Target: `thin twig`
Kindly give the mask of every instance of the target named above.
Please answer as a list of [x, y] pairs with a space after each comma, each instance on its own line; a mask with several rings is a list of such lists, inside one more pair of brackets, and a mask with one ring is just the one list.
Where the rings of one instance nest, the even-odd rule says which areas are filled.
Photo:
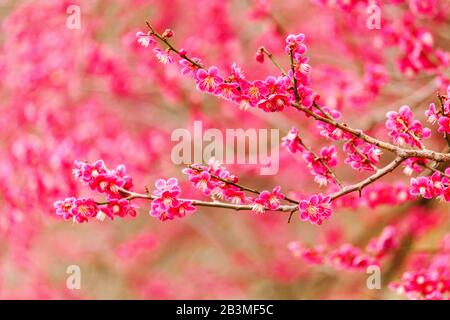
[[[230, 185], [234, 186], [238, 188], [242, 191], [247, 191], [259, 195], [261, 192], [259, 190], [247, 187], [240, 184], [229, 181], [212, 174], [210, 174], [211, 177], [215, 179], [223, 182], [229, 185]], [[290, 197], [285, 196], [284, 199], [289, 202], [296, 204], [299, 204], [299, 202], [295, 200], [288, 198]], [[200, 168], [198, 168], [193, 165], [189, 165], [188, 167], [199, 172], [204, 170]]]
[[405, 159], [402, 157], [398, 157], [394, 159], [394, 160], [384, 167], [380, 169], [374, 174], [358, 183], [344, 187], [343, 189], [330, 195], [331, 201], [332, 201], [342, 196], [355, 191], [359, 191], [361, 196], [362, 189], [368, 185], [379, 179], [385, 175], [391, 172], [401, 164]]

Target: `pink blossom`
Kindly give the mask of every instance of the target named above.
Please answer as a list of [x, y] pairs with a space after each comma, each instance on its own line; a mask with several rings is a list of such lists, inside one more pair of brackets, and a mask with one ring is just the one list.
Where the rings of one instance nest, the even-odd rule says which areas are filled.
[[335, 268], [339, 270], [366, 270], [369, 266], [373, 265], [377, 265], [380, 263], [375, 258], [365, 253], [360, 249], [353, 246], [349, 244], [344, 244], [339, 248], [335, 250], [330, 252], [327, 256], [329, 263]]
[[73, 208], [76, 198], [72, 197], [63, 200], [59, 200], [54, 203], [54, 207], [56, 210], [56, 214], [63, 217], [66, 221], [72, 217], [71, 209]]
[[331, 216], [330, 199], [329, 195], [324, 197], [321, 193], [316, 195], [312, 195], [308, 200], [302, 200], [299, 205], [300, 219], [304, 221], [308, 220], [314, 224], [321, 225], [323, 221], [328, 219]]
[[381, 234], [378, 238], [372, 239], [367, 246], [367, 251], [376, 257], [380, 258], [391, 252], [397, 248], [398, 244], [399, 237], [399, 233], [397, 229], [393, 226], [389, 226], [384, 228]]
[[284, 195], [280, 192], [281, 188], [279, 186], [274, 188], [272, 192], [266, 191], [262, 191], [254, 202], [258, 205], [260, 204], [265, 208], [266, 208], [270, 210], [276, 210], [279, 208], [280, 204], [280, 200], [284, 199]]
[[287, 54], [291, 51], [295, 54], [304, 54], [307, 50], [306, 46], [303, 43], [305, 39], [305, 35], [301, 33], [296, 35], [292, 34], [288, 35], [286, 39], [286, 45], [287, 43], [286, 49]]
[[286, 95], [280, 94], [272, 94], [266, 98], [259, 101], [258, 103], [258, 107], [266, 112], [277, 112], [282, 111], [285, 107], [289, 106], [289, 99]]
[[263, 50], [261, 48], [259, 49], [258, 49], [255, 55], [255, 60], [260, 63], [263, 63], [264, 61], [264, 56], [265, 58]]
[[419, 143], [422, 139], [430, 137], [431, 133], [431, 130], [427, 128], [424, 128], [420, 122], [414, 119], [413, 114], [409, 106], [402, 106], [398, 112], [391, 111], [387, 113], [386, 129], [389, 129], [389, 135], [393, 138], [394, 142], [400, 145], [404, 143], [415, 146], [421, 147], [420, 143]]
[[439, 113], [440, 113], [437, 109], [435, 104], [433, 103], [432, 102], [429, 106], [428, 110], [425, 113], [426, 117], [427, 115], [428, 121], [432, 124], [434, 124], [439, 118]]
[[74, 221], [78, 222], [79, 223], [87, 222], [90, 218], [96, 217], [99, 210], [93, 199], [89, 198], [78, 198], [80, 199], [75, 199], [73, 202], [72, 208], [70, 210], [71, 217], [73, 217]]
[[106, 206], [106, 210], [102, 210], [107, 215], [111, 214], [113, 216], [117, 216], [122, 218], [126, 216], [128, 216], [135, 217], [136, 215], [135, 207], [131, 204], [129, 200], [125, 199], [111, 199], [107, 205]]
[[[185, 59], [181, 59], [179, 62], [180, 65], [183, 66], [181, 70], [181, 73], [184, 75], [190, 75], [195, 76], [195, 75], [198, 69], [199, 70], [198, 66]], [[191, 58], [191, 60], [197, 63], [200, 63], [201, 61], [200, 59], [196, 58]]]
[[156, 42], [153, 37], [150, 33], [137, 32], [136, 35], [138, 43], [145, 47], [147, 47], [150, 45], [155, 45], [156, 43]]
[[289, 132], [282, 140], [282, 146], [284, 146], [290, 152], [294, 154], [298, 151], [301, 153], [303, 152], [303, 148], [301, 143], [301, 139], [299, 138], [298, 131], [294, 126]]
[[153, 50], [158, 61], [163, 64], [169, 64], [173, 62], [173, 58], [170, 56], [170, 52], [166, 50], [167, 51], [162, 51], [162, 50], [158, 48], [154, 48]]
[[178, 193], [181, 189], [178, 185], [178, 180], [175, 178], [169, 178], [168, 180], [160, 179], [156, 180], [155, 184], [156, 190], [153, 191], [153, 195], [157, 196], [161, 196], [162, 193], [166, 191], [178, 191]]
[[217, 67], [210, 67], [207, 71], [203, 69], [199, 69], [196, 73], [195, 77], [197, 82], [197, 86], [199, 90], [204, 91], [208, 91], [206, 92], [212, 93], [217, 89], [218, 85], [222, 83], [223, 79], [218, 75], [219, 71]]
[[333, 178], [329, 172], [329, 168], [337, 166], [337, 151], [335, 146], [328, 147], [323, 147], [317, 157], [311, 152], [303, 152], [303, 158], [307, 163], [311, 173], [315, 177], [315, 181], [321, 185], [326, 185], [329, 181], [333, 181]]
[[450, 117], [444, 116], [438, 119], [439, 128], [438, 129], [439, 132], [450, 133]]

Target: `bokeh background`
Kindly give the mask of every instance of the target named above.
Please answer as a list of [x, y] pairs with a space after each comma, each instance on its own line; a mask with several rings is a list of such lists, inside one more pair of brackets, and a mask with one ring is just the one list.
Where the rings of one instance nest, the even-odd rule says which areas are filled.
[[[135, 190], [141, 191], [159, 178], [178, 177], [185, 197], [202, 198], [201, 194], [189, 186], [179, 167], [171, 161], [171, 133], [178, 128], [192, 128], [193, 120], [202, 120], [204, 128], [279, 128], [282, 136], [294, 125], [299, 127], [306, 141], [318, 149], [323, 143], [312, 122], [293, 111], [269, 114], [252, 110], [244, 112], [232, 104], [198, 92], [192, 80], [181, 75], [177, 65], [162, 66], [151, 51], [136, 43], [136, 31], [144, 31], [148, 19], [157, 30], [173, 29], [174, 43], [211, 65], [227, 70], [235, 61], [250, 79], [262, 79], [278, 71], [269, 63], [259, 64], [254, 58], [256, 50], [263, 45], [287, 65], [283, 42], [288, 33], [305, 33], [313, 70], [313, 86], [327, 104], [341, 110], [348, 122], [386, 138], [383, 126], [386, 111], [408, 104], [416, 110], [419, 119], [437, 91], [445, 88], [448, 70], [442, 69], [405, 76], [397, 62], [405, 55], [404, 48], [381, 45], [391, 31], [388, 27], [377, 30], [366, 29], [366, 2], [352, 10], [340, 5], [325, 6], [325, 1], [162, 0], [3, 1], [0, 8], [0, 299], [87, 299], [220, 299], [242, 298], [307, 299], [356, 298], [361, 299], [400, 298], [385, 285], [398, 277], [410, 266], [415, 248], [435, 248], [444, 234], [449, 231], [448, 204], [413, 200], [395, 205], [344, 207], [336, 211], [331, 220], [320, 227], [294, 219], [288, 225], [286, 214], [258, 214], [203, 208], [190, 217], [162, 223], [148, 215], [149, 203], [141, 202], [138, 217], [83, 224], [75, 224], [57, 217], [52, 206], [54, 201], [69, 196], [90, 195], [89, 191], [74, 180], [71, 171], [74, 160], [104, 160], [109, 168], [124, 163], [134, 180]], [[333, 246], [346, 242], [362, 247], [386, 226], [403, 217], [410, 217], [422, 226], [421, 232], [402, 247], [399, 254], [386, 261], [382, 290], [367, 290], [365, 272], [334, 271], [326, 266], [313, 266], [293, 257], [287, 246], [290, 241]], [[262, 189], [271, 189], [278, 184], [295, 198], [323, 190], [312, 179], [302, 159], [280, 150], [280, 172], [273, 176], [260, 176], [258, 165], [228, 166], [246, 184]], [[440, 0], [439, 18], [415, 14], [407, 1], [387, 1], [381, 15], [400, 25], [405, 11], [413, 15], [415, 24], [427, 27], [433, 35], [436, 48], [450, 49], [449, 2]], [[70, 290], [66, 287], [67, 269], [71, 264], [81, 267], [81, 290]], [[81, 28], [72, 30], [66, 27], [69, 5], [78, 5], [81, 11]], [[337, 172], [345, 181], [352, 182], [361, 177], [346, 166]], [[409, 178], [397, 173], [382, 180], [389, 183], [408, 183]], [[403, 196], [381, 194], [373, 190], [373, 198]], [[429, 143], [437, 149], [443, 143], [437, 140]]]

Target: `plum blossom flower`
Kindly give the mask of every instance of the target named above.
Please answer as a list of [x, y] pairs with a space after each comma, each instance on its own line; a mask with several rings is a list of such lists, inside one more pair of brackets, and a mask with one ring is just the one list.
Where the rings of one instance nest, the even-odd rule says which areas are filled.
[[[184, 75], [190, 75], [194, 76], [197, 71], [198, 70], [199, 70], [198, 66], [185, 59], [181, 59], [179, 62], [179, 63], [182, 67], [181, 69], [181, 73]], [[191, 58], [191, 60], [197, 63], [199, 63], [202, 61], [198, 58]]]
[[347, 154], [347, 157], [344, 162], [349, 165], [354, 169], [360, 171], [366, 170], [367, 171], [373, 171], [376, 169], [375, 165], [380, 161], [380, 157], [382, 153], [376, 146], [365, 143], [362, 141], [357, 139], [353, 139], [344, 145], [344, 150]]
[[273, 94], [271, 95], [270, 95], [266, 98], [259, 101], [258, 106], [261, 109], [266, 112], [277, 112], [282, 111], [285, 107], [289, 106], [289, 97], [283, 94]]
[[136, 212], [135, 207], [131, 204], [129, 200], [125, 199], [121, 198], [123, 199], [111, 199], [107, 205], [102, 207], [102, 212], [108, 216], [113, 217], [113, 216], [117, 216], [122, 218], [126, 216], [136, 217]]
[[405, 167], [403, 171], [406, 175], [410, 176], [414, 173], [418, 173], [422, 171], [424, 166], [426, 166], [429, 161], [428, 159], [418, 158], [408, 158], [402, 163]]
[[281, 188], [278, 186], [274, 188], [272, 192], [266, 191], [262, 191], [259, 195], [257, 199], [254, 201], [258, 200], [257, 203], [270, 210], [276, 210], [279, 208], [280, 204], [280, 200], [284, 199], [284, 195], [280, 192]]
[[298, 241], [291, 241], [288, 245], [288, 249], [294, 257], [297, 257], [301, 258], [311, 265], [318, 265], [323, 263], [325, 258], [325, 251], [323, 246], [319, 245], [311, 248], [307, 248]]
[[398, 244], [399, 235], [399, 231], [393, 226], [386, 226], [383, 230], [380, 236], [376, 238], [371, 240], [367, 246], [366, 251], [379, 258], [384, 256], [393, 250], [397, 248]]
[[286, 52], [288, 53], [292, 51], [295, 54], [304, 54], [307, 50], [306, 46], [303, 43], [305, 39], [305, 35], [301, 33], [296, 35], [292, 34], [288, 35], [286, 38]]
[[440, 113], [437, 109], [435, 104], [433, 103], [432, 102], [429, 106], [429, 107], [425, 113], [426, 116], [431, 124], [433, 124], [439, 119], [439, 115]]
[[294, 127], [289, 131], [289, 133], [282, 140], [282, 146], [284, 146], [290, 152], [294, 154], [298, 151], [301, 153], [303, 152], [303, 148], [301, 142], [301, 140], [298, 134], [298, 129]]
[[303, 158], [307, 163], [311, 173], [315, 177], [315, 181], [321, 185], [326, 185], [330, 181], [334, 181], [328, 168], [337, 166], [337, 151], [335, 146], [331, 146], [329, 147], [323, 147], [317, 157], [311, 152], [306, 152], [303, 154]]
[[211, 178], [210, 174], [206, 171], [203, 171], [195, 175], [193, 175], [189, 177], [189, 181], [204, 194], [206, 195], [210, 195], [213, 188], [213, 186], [211, 182]]
[[212, 93], [217, 89], [218, 85], [222, 83], [223, 82], [223, 78], [219, 76], [219, 70], [217, 67], [213, 66], [208, 69], [209, 70], [200, 69], [196, 72], [195, 77], [197, 82], [197, 86], [199, 90], [204, 91], [211, 93]]
[[349, 244], [345, 244], [338, 248], [328, 253], [327, 258], [330, 264], [335, 268], [339, 270], [366, 270], [370, 266], [379, 264], [378, 260], [372, 256], [364, 252], [360, 249]]
[[149, 47], [147, 46], [152, 45], [156, 44], [156, 42], [152, 35], [149, 33], [145, 33], [140, 31], [136, 33], [137, 41], [140, 44], [145, 47]]
[[414, 117], [410, 107], [405, 105], [400, 108], [399, 112], [390, 111], [387, 114], [386, 128], [389, 130], [389, 134], [393, 139], [395, 143], [400, 144], [405, 143], [414, 146], [421, 147], [421, 139], [427, 138], [431, 136], [431, 130], [423, 127], [419, 120], [414, 120]]
[[178, 185], [178, 180], [175, 178], [169, 178], [168, 180], [160, 179], [156, 180], [155, 184], [156, 190], [153, 191], [153, 195], [157, 196], [161, 196], [162, 193], [166, 191], [178, 191], [178, 193], [181, 189]]
[[439, 118], [438, 122], [439, 126], [438, 131], [441, 132], [446, 133], [450, 133], [450, 117], [444, 116], [443, 116]]
[[170, 56], [170, 52], [166, 50], [164, 51], [158, 48], [154, 48], [153, 50], [158, 61], [163, 64], [169, 64], [173, 62], [173, 58]]
[[443, 181], [440, 172], [436, 172], [429, 177], [420, 177], [411, 179], [411, 185], [410, 194], [414, 196], [419, 195], [426, 199], [431, 199], [440, 196], [446, 191], [446, 187], [445, 180]]
[[178, 199], [181, 189], [178, 185], [178, 182], [176, 178], [170, 178], [166, 180], [162, 179], [158, 179], [155, 183], [156, 190], [152, 191], [152, 195], [156, 197], [152, 202], [150, 211], [149, 212], [150, 215], [157, 218], [162, 221], [172, 220], [176, 217], [181, 218], [186, 216], [186, 214], [195, 212], [196, 210], [191, 201]]
[[87, 222], [90, 218], [96, 217], [97, 214], [99, 210], [94, 200], [90, 198], [78, 198], [80, 199], [75, 199], [73, 202], [72, 208], [70, 209], [70, 213], [74, 220], [75, 221], [79, 223]]
[[255, 56], [255, 60], [260, 63], [263, 63], [264, 61], [264, 57], [265, 59], [263, 48], [259, 48], [256, 53]]
[[304, 221], [309, 221], [314, 224], [321, 225], [323, 221], [328, 219], [331, 215], [330, 200], [330, 196], [323, 196], [321, 193], [316, 195], [312, 195], [308, 200], [303, 200], [299, 203], [299, 207], [300, 219]]
[[59, 200], [55, 202], [53, 206], [56, 210], [56, 214], [63, 217], [66, 220], [70, 219], [72, 216], [71, 210], [73, 206], [76, 199], [77, 198], [71, 197], [70, 197], [63, 200]]

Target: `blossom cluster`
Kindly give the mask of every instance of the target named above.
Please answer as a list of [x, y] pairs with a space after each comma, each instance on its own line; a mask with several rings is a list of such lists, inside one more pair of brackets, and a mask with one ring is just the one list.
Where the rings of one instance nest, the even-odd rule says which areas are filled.
[[411, 179], [411, 187], [410, 191], [411, 195], [416, 196], [421, 196], [426, 199], [438, 198], [439, 197], [445, 199], [445, 201], [450, 201], [450, 168], [447, 168], [444, 173], [438, 172], [433, 173], [431, 176], [423, 176]]
[[126, 174], [126, 167], [122, 165], [117, 166], [116, 169], [109, 170], [101, 159], [93, 163], [75, 161], [74, 165], [73, 174], [75, 178], [95, 191], [106, 194], [107, 200], [105, 203], [99, 203], [91, 198], [78, 198], [70, 197], [63, 200], [59, 200], [54, 203], [56, 214], [67, 220], [71, 219], [76, 222], [81, 223], [86, 222], [93, 217], [103, 221], [108, 216], [111, 220], [115, 217], [136, 216], [135, 206], [123, 196], [122, 190], [127, 190], [132, 187], [132, 178]]
[[308, 200], [303, 200], [299, 202], [300, 219], [305, 221], [307, 220], [314, 224], [321, 225], [323, 221], [329, 219], [332, 213], [331, 209], [330, 198], [329, 196], [323, 196], [321, 193], [316, 195], [312, 195]]
[[435, 103], [430, 103], [428, 110], [424, 113], [427, 117], [429, 122], [433, 124], [437, 122], [438, 124], [438, 131], [446, 134], [450, 134], [450, 84], [447, 88], [447, 96], [440, 96], [440, 101], [441, 107], [439, 108], [436, 107]]
[[[277, 112], [282, 111], [292, 103], [297, 102], [306, 107], [310, 107], [314, 101], [315, 95], [310, 87], [311, 72], [312, 68], [308, 63], [309, 59], [303, 55], [308, 51], [304, 43], [305, 37], [302, 33], [297, 35], [289, 35], [286, 39], [286, 52], [292, 55], [295, 67], [287, 73], [278, 77], [270, 76], [263, 80], [257, 80], [251, 81], [247, 80], [243, 72], [237, 65], [233, 63], [229, 76], [222, 75], [218, 67], [214, 66], [206, 68], [201, 65], [201, 60], [195, 57], [186, 59], [186, 50], [182, 49], [177, 53], [181, 58], [179, 62], [182, 74], [192, 77], [196, 81], [198, 91], [209, 93], [239, 105], [244, 111], [250, 107], [257, 107], [266, 112]], [[164, 51], [156, 47], [154, 50], [159, 61], [165, 64], [173, 62], [170, 48]], [[155, 43], [154, 36], [150, 33], [138, 32], [136, 35], [140, 44], [146, 47]], [[256, 56], [257, 61], [264, 62], [264, 49], [260, 48]], [[296, 88], [292, 88], [295, 79]]]
[[187, 175], [189, 181], [194, 187], [198, 189], [206, 196], [212, 196], [218, 199], [228, 201], [232, 203], [239, 204], [247, 202], [246, 201], [245, 193], [238, 187], [232, 184], [238, 183], [238, 177], [232, 174], [218, 162], [213, 159], [211, 159], [208, 165], [193, 165], [190, 167], [183, 170], [183, 173]]
[[168, 180], [158, 179], [155, 183], [155, 189], [152, 194], [155, 197], [151, 204], [150, 215], [157, 218], [162, 221], [168, 220], [172, 220], [176, 217], [181, 218], [187, 214], [195, 212], [196, 208], [192, 205], [192, 201], [179, 199], [179, 195], [181, 191], [176, 178], [169, 178]]
[[422, 148], [422, 140], [431, 136], [431, 130], [428, 128], [424, 128], [420, 121], [414, 119], [413, 113], [410, 107], [405, 105], [406, 106], [402, 106], [398, 112], [392, 111], [388, 112], [386, 116], [387, 116], [386, 127], [389, 131], [389, 136], [392, 137], [395, 143], [400, 145], [405, 144]]
[[382, 232], [379, 237], [372, 239], [364, 250], [347, 243], [341, 245], [335, 249], [328, 249], [322, 245], [317, 245], [313, 247], [308, 247], [297, 241], [293, 241], [288, 244], [288, 249], [294, 257], [302, 258], [306, 263], [313, 265], [318, 265], [325, 264], [337, 270], [358, 271], [365, 271], [369, 266], [376, 265], [380, 265], [380, 260], [388, 254], [394, 251], [398, 246], [399, 231], [394, 226], [387, 226]]
[[277, 210], [280, 206], [282, 200], [286, 197], [281, 193], [281, 189], [279, 186], [270, 191], [264, 190], [260, 192], [255, 191], [252, 193], [257, 193], [257, 197], [247, 196], [242, 187], [238, 185], [239, 180], [237, 176], [232, 174], [218, 162], [212, 159], [207, 166], [201, 165], [194, 165], [182, 171], [188, 175], [188, 179], [194, 187], [200, 190], [205, 196], [211, 196], [216, 199], [230, 202], [234, 204], [247, 204], [251, 205], [253, 211], [257, 213], [262, 213], [266, 210]]
[[414, 199], [414, 197], [410, 193], [410, 186], [404, 183], [388, 184], [381, 182], [375, 183], [366, 187], [364, 192], [361, 195], [357, 194], [349, 194], [333, 201], [334, 205], [339, 208], [352, 208], [365, 207], [373, 209], [383, 205], [395, 206]]
[[399, 294], [404, 295], [411, 299], [442, 300], [450, 300], [450, 235], [446, 235], [441, 246], [432, 258], [427, 266], [423, 266], [415, 270], [405, 272], [399, 281], [396, 281], [390, 284], [390, 288], [394, 290]]
[[302, 159], [306, 162], [311, 174], [314, 176], [316, 182], [320, 185], [326, 185], [330, 182], [334, 183], [335, 181], [330, 168], [336, 167], [338, 163], [337, 156], [337, 151], [335, 145], [321, 148], [318, 155], [317, 155], [310, 150], [306, 150], [305, 146], [299, 136], [298, 129], [294, 127], [289, 132], [282, 140], [282, 144], [290, 153], [294, 153], [298, 152], [302, 153]]

